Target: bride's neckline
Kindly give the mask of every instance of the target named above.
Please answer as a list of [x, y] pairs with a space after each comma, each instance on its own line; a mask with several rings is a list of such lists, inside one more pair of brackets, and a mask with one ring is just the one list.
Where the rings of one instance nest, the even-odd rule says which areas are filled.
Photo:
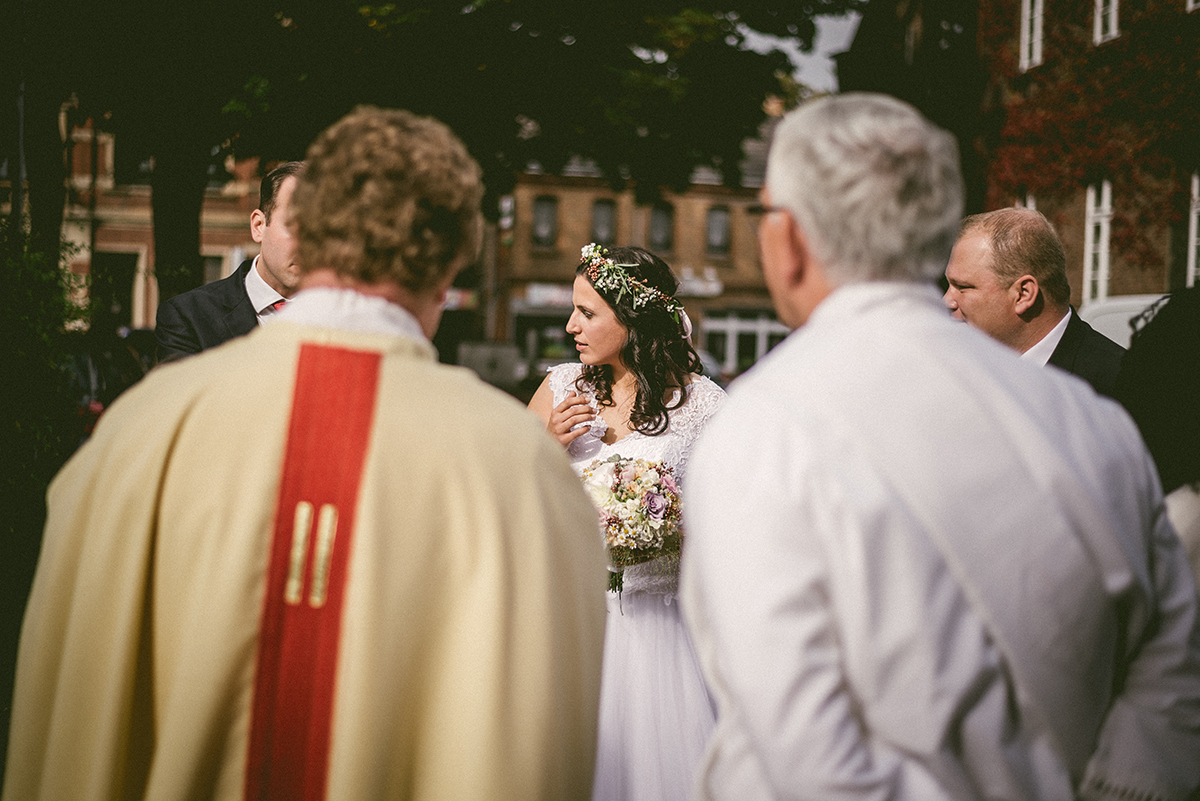
[[[610, 441], [604, 439], [612, 429], [607, 420], [598, 414], [596, 419], [603, 424], [604, 430], [597, 438], [602, 446], [613, 447], [636, 435], [643, 437], [649, 436], [634, 428], [623, 435]], [[667, 404], [675, 403], [681, 392], [690, 393], [690, 388], [696, 384], [698, 380], [704, 378], [703, 376], [695, 376], [689, 375], [683, 387], [672, 387], [671, 396]], [[684, 408], [682, 405], [668, 412], [668, 428], [656, 437], [668, 433], [670, 429], [670, 413]]]

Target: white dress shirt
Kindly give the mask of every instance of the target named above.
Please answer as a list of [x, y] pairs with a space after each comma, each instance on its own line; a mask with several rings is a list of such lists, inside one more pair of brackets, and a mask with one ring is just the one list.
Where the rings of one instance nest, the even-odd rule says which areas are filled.
[[[901, 283], [842, 287], [824, 301], [805, 325], [732, 386], [729, 400], [702, 435], [691, 468], [681, 595], [701, 664], [718, 704], [718, 723], [698, 785], [700, 799], [965, 799], [1182, 798], [1200, 779], [1200, 637], [1195, 584], [1166, 518], [1154, 468], [1130, 419], [1081, 383], [1014, 358], [1010, 349], [947, 317], [935, 289]], [[1120, 796], [1127, 789], [1157, 794]]]
[[255, 311], [259, 324], [278, 311], [272, 305], [281, 300], [286, 300], [283, 296], [268, 284], [258, 271], [258, 264], [262, 254], [255, 256], [252, 266], [246, 276], [244, 283], [248, 296]]

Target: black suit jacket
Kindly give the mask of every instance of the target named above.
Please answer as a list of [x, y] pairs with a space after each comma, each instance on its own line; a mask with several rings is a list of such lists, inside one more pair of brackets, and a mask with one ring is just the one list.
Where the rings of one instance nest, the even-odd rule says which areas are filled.
[[1080, 377], [1089, 383], [1097, 393], [1111, 398], [1125, 349], [1095, 330], [1072, 310], [1063, 337], [1047, 362]]
[[253, 264], [253, 259], [244, 261], [240, 267], [228, 277], [178, 295], [162, 303], [158, 308], [155, 331], [159, 363], [166, 362], [205, 350], [252, 331], [257, 327], [257, 316], [245, 289], [245, 278]]

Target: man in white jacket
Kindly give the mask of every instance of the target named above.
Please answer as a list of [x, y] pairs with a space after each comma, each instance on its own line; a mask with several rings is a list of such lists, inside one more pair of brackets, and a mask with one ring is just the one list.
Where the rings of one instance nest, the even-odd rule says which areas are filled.
[[718, 708], [718, 724], [697, 787], [702, 798], [920, 799], [1184, 799], [1200, 784], [1200, 635], [1195, 584], [1164, 510], [1154, 466], [1128, 416], [1074, 378], [1021, 361], [1011, 350], [947, 316], [935, 286], [956, 236], [963, 198], [955, 142], [905, 103], [881, 96], [848, 94], [807, 104], [780, 123], [770, 152], [759, 233], [765, 276], [781, 320], [798, 330], [732, 388], [729, 402], [703, 435], [689, 473], [683, 607]]

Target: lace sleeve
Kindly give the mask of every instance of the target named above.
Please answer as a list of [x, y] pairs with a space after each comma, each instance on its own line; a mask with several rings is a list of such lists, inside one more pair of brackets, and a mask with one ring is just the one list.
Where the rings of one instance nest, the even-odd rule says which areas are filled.
[[707, 422], [719, 409], [727, 397], [725, 391], [709, 379], [703, 377], [690, 384], [687, 403], [671, 418], [671, 431], [680, 438], [680, 449], [676, 471], [676, 478], [683, 483], [691, 453], [698, 438]]
[[557, 406], [565, 398], [568, 391], [574, 389], [574, 384], [582, 370], [582, 364], [573, 362], [569, 362], [555, 366], [549, 369], [549, 386], [553, 393], [553, 405]]

